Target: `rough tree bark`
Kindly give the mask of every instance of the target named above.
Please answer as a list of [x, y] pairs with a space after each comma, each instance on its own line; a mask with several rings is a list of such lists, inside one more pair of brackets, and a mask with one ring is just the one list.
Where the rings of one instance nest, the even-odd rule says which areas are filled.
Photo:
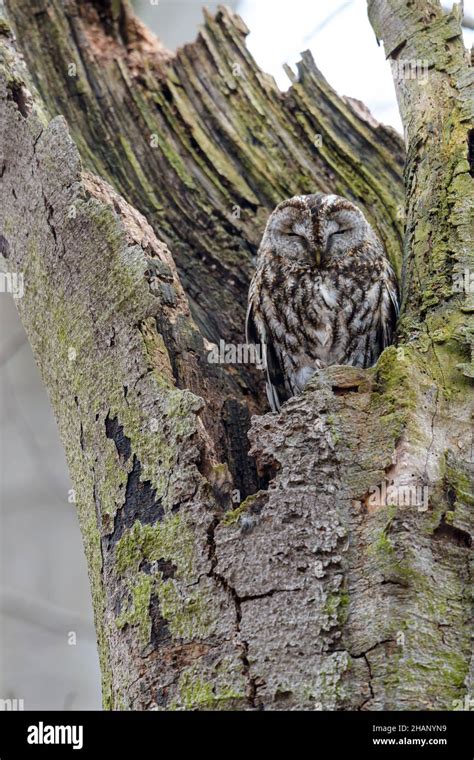
[[[8, 0], [8, 20], [0, 22], [1, 150], [0, 250], [5, 271], [25, 274], [25, 293], [17, 304], [59, 424], [75, 489], [91, 583], [103, 679], [104, 707], [119, 709], [454, 709], [470, 689], [470, 579], [472, 439], [470, 415], [472, 367], [472, 297], [452, 287], [469, 267], [473, 169], [467, 158], [472, 124], [472, 70], [463, 46], [458, 13], [443, 14], [438, 2], [399, 0], [368, 3], [371, 22], [392, 61], [428, 61], [428, 74], [423, 80], [406, 78], [403, 65], [393, 68], [406, 136], [406, 232], [403, 245], [403, 144], [393, 131], [376, 123], [360, 103], [337, 97], [306, 53], [290, 90], [283, 95], [248, 55], [242, 21], [224, 9], [207, 19], [196, 41], [172, 55], [136, 20], [126, 2], [58, 0]], [[371, 371], [334, 367], [320, 372], [301, 397], [288, 401], [279, 415], [265, 413], [260, 373], [248, 366], [208, 363], [209, 342], [242, 340], [246, 292], [265, 215], [285, 196], [318, 190], [341, 193], [359, 203], [381, 235], [397, 271], [405, 276], [398, 346], [388, 348]], [[386, 498], [383, 483], [399, 487]]]

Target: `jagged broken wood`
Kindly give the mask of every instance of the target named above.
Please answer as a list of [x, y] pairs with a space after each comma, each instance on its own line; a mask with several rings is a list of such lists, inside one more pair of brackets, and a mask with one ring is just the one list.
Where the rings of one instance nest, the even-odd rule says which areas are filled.
[[[438, 3], [398, 0], [369, 4], [373, 26], [391, 58], [429, 59], [428, 82], [396, 81], [407, 138], [407, 231], [404, 257], [405, 287], [399, 346], [387, 349], [374, 369], [331, 368], [318, 374], [304, 395], [287, 403], [279, 415], [264, 414], [260, 376], [249, 367], [210, 365], [206, 360], [209, 341], [242, 342], [245, 297], [255, 251], [267, 212], [284, 196], [318, 190], [343, 193], [361, 205], [381, 236], [399, 273], [404, 203], [401, 142], [392, 131], [374, 123], [361, 104], [337, 97], [305, 53], [294, 85], [284, 94], [259, 70], [246, 49], [243, 23], [224, 9], [207, 20], [196, 42], [171, 55], [143, 28], [125, 3], [9, 0], [8, 11], [18, 42], [5, 21], [0, 27], [2, 144], [0, 242], [5, 268], [25, 273], [25, 296], [17, 303], [56, 415], [72, 474], [91, 580], [106, 707], [120, 709], [409, 709], [453, 708], [469, 689], [469, 551], [471, 531], [469, 387], [471, 373], [469, 299], [451, 289], [453, 275], [467, 268], [472, 184], [467, 157], [471, 76], [456, 14], [443, 15]], [[382, 503], [383, 483], [428, 489], [419, 503]]]

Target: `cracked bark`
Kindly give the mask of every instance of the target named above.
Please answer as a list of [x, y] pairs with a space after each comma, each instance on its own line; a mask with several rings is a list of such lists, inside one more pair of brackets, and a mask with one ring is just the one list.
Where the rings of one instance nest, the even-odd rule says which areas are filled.
[[[472, 72], [462, 44], [457, 14], [443, 15], [437, 3], [413, 0], [368, 3], [372, 25], [392, 60], [428, 60], [427, 81], [395, 77], [406, 134], [406, 230], [403, 247], [404, 296], [398, 346], [389, 348], [371, 371], [334, 367], [320, 372], [301, 397], [288, 401], [279, 415], [265, 414], [260, 374], [248, 367], [208, 364], [208, 341], [242, 341], [246, 291], [262, 226], [270, 209], [282, 198], [300, 192], [340, 192], [360, 204], [378, 230], [399, 273], [402, 269], [403, 147], [394, 132], [375, 123], [360, 103], [336, 96], [306, 53], [291, 89], [283, 95], [257, 67], [245, 47], [243, 23], [225, 9], [207, 19], [197, 41], [172, 55], [136, 21], [126, 3], [8, 0], [8, 14], [17, 42], [6, 22], [0, 22], [1, 152], [0, 248], [4, 269], [25, 274], [25, 295], [17, 304], [55, 412], [74, 482], [91, 583], [103, 679], [104, 706], [117, 709], [452, 709], [468, 690], [470, 653], [469, 556], [472, 528], [471, 325], [472, 295], [453, 291], [453, 276], [471, 266], [469, 212], [473, 196], [467, 145], [472, 122]], [[427, 502], [402, 505], [373, 496], [383, 482], [429, 488]]]

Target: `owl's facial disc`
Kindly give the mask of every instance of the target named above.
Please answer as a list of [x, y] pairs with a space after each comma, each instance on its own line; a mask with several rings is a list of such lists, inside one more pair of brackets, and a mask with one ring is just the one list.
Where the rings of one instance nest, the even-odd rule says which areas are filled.
[[274, 214], [270, 222], [266, 233], [269, 237], [272, 245], [272, 250], [285, 251], [285, 258], [300, 263], [308, 262], [311, 256], [309, 252], [313, 245], [313, 231], [311, 221], [305, 213], [300, 213], [297, 218], [295, 211], [299, 210], [289, 202], [283, 207], [279, 207]]
[[343, 201], [343, 203], [330, 205], [327, 209], [324, 222], [321, 230], [321, 242], [325, 251], [332, 256], [345, 253], [350, 250], [353, 250], [365, 240], [367, 236], [368, 225], [361, 211], [355, 206], [347, 201]]

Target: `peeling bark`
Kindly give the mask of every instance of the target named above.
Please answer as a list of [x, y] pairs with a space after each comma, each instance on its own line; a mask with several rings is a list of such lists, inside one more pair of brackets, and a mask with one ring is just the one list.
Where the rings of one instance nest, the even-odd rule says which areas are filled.
[[[207, 360], [209, 341], [242, 342], [245, 300], [255, 252], [266, 215], [284, 196], [319, 190], [344, 194], [359, 204], [377, 229], [399, 274], [402, 269], [403, 148], [394, 132], [375, 123], [361, 104], [336, 96], [306, 53], [297, 79], [284, 95], [257, 67], [245, 47], [243, 22], [224, 9], [206, 20], [198, 39], [172, 55], [135, 19], [126, 3], [38, 1], [8, 0], [8, 13], [18, 41], [5, 21], [0, 24], [1, 189], [0, 248], [5, 271], [25, 273], [25, 294], [17, 304], [59, 424], [74, 484], [91, 583], [103, 679], [104, 706], [116, 709], [399, 709], [452, 709], [470, 688], [470, 553], [472, 526], [472, 322], [472, 294], [454, 291], [453, 276], [473, 266], [469, 219], [473, 193], [468, 156], [468, 133], [472, 126], [472, 71], [462, 45], [459, 18], [424, 0], [369, 2], [371, 21], [391, 60], [429, 60], [427, 82], [395, 76], [406, 136], [406, 230], [403, 255], [403, 308], [398, 345], [388, 348], [370, 371], [338, 366], [318, 372], [303, 395], [286, 403], [280, 414], [265, 414], [260, 374], [246, 365], [211, 365]], [[399, 488], [387, 497], [384, 484]]]

